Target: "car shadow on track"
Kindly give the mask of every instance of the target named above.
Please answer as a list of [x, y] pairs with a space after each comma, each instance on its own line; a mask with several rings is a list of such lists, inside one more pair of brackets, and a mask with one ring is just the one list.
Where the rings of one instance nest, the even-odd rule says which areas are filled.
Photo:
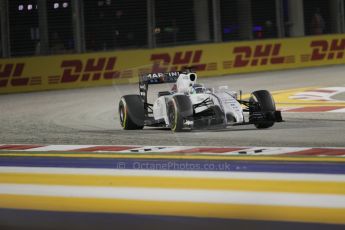
[[[168, 134], [189, 133], [206, 133], [210, 132], [215, 133], [220, 132], [234, 132], [257, 131], [261, 131], [261, 132], [277, 130], [287, 129], [294, 128], [292, 129], [301, 128], [300, 123], [299, 125], [297, 121], [297, 124], [290, 126], [275, 124], [275, 126], [267, 129], [257, 129], [254, 125], [238, 126], [230, 126], [226, 128], [215, 128], [211, 127], [205, 128], [185, 129], [179, 132], [172, 132], [170, 128], [162, 127], [144, 127], [144, 129], [134, 130], [112, 129], [107, 129], [101, 130], [103, 129], [95, 130], [79, 130], [79, 133], [83, 133], [106, 134], [130, 134], [134, 133], [145, 134], [151, 134], [164, 133]], [[286, 122], [282, 123], [283, 124]]]

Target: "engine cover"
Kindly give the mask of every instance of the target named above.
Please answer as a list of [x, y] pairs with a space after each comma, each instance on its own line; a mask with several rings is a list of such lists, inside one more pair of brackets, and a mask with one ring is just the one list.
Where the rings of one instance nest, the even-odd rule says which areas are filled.
[[[219, 105], [222, 109], [226, 115], [227, 123], [232, 122], [239, 123], [243, 123], [244, 121], [243, 110], [240, 103], [230, 94], [226, 92], [221, 92], [213, 94], [215, 98], [217, 98]], [[233, 117], [232, 121], [229, 119]]]

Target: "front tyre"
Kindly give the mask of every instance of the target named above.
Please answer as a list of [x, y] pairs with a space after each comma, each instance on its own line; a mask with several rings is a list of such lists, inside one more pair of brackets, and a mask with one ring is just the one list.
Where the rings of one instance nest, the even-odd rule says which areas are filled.
[[188, 117], [193, 115], [193, 107], [189, 97], [188, 97], [184, 95], [176, 95], [169, 101], [168, 106], [168, 116], [171, 130], [174, 132], [180, 132], [183, 130], [184, 126], [184, 119]]
[[274, 116], [276, 109], [275, 103], [271, 94], [266, 90], [260, 90], [258, 91], [254, 91], [251, 95], [250, 100], [249, 100], [252, 106], [251, 105], [250, 114], [252, 117], [254, 113], [261, 113], [264, 118], [260, 120], [254, 122], [255, 127], [259, 129], [264, 129], [272, 127], [275, 123]]
[[125, 95], [120, 100], [118, 109], [121, 127], [125, 130], [130, 130], [143, 129], [144, 125], [145, 116], [144, 105], [140, 96], [138, 95]]

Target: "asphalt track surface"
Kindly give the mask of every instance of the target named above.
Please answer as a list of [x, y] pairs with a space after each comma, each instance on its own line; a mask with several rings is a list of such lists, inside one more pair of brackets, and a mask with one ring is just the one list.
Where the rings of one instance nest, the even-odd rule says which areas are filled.
[[[169, 129], [155, 128], [147, 128], [138, 131], [123, 131], [120, 126], [117, 111], [118, 103], [121, 96], [127, 94], [138, 94], [137, 83], [129, 85], [115, 85], [107, 87], [90, 88], [4, 95], [0, 95], [0, 118], [1, 124], [0, 143], [7, 144], [17, 143], [52, 144], [59, 144], [146, 145], [178, 145], [211, 146], [287, 146], [330, 147], [344, 146], [345, 140], [345, 113], [283, 113], [283, 117], [286, 122], [277, 124], [272, 128], [267, 130], [258, 130], [251, 126], [231, 127], [225, 130], [206, 130], [178, 133], [172, 133]], [[238, 90], [242, 89], [244, 94], [261, 89], [273, 91], [305, 87], [322, 87], [345, 86], [344, 74], [345, 66], [331, 66], [333, 67], [314, 68], [295, 70], [267, 72], [208, 78], [200, 78], [199, 82], [205, 83], [206, 86], [213, 86], [228, 85], [230, 89]], [[165, 84], [152, 87], [149, 94], [153, 97], [160, 91], [169, 89], [170, 85]], [[340, 94], [335, 96], [339, 100], [345, 100], [345, 95]]]
[[[95, 145], [196, 146], [209, 146], [322, 147], [345, 147], [345, 110], [336, 113], [328, 112], [313, 113], [299, 112], [283, 112], [284, 121], [267, 130], [258, 130], [253, 126], [233, 127], [223, 130], [197, 130], [189, 132], [173, 133], [168, 129], [158, 128], [147, 128], [135, 131], [123, 131], [120, 126], [117, 111], [117, 106], [121, 96], [127, 94], [138, 94], [137, 84], [104, 87], [16, 94], [10, 95], [0, 95], [0, 144]], [[61, 202], [51, 199], [52, 206], [64, 207], [62, 212], [51, 207], [45, 211], [44, 206], [36, 207], [42, 197], [49, 201], [49, 196], [29, 196], [27, 200], [21, 203], [12, 197], [14, 204], [24, 208], [17, 209], [0, 207], [0, 229], [140, 229], [184, 229], [227, 229], [231, 228], [250, 229], [343, 229], [343, 225], [336, 222], [305, 223], [282, 219], [251, 220], [212, 218], [198, 218], [198, 215], [175, 216], [171, 214], [163, 216], [125, 212], [103, 213], [106, 203], [102, 208], [100, 213], [90, 207], [89, 212], [69, 211], [67, 207], [80, 206], [78, 199]], [[19, 193], [29, 188], [34, 189], [42, 185], [46, 190], [39, 189], [39, 194], [62, 191], [55, 189], [49, 185], [61, 186], [70, 183], [83, 186], [83, 191], [91, 191], [93, 196], [102, 196], [92, 191], [101, 189], [115, 191], [115, 187], [109, 186], [112, 182], [121, 183], [102, 176], [88, 176], [87, 180], [79, 180], [86, 175], [70, 175], [67, 171], [90, 171], [99, 173], [105, 170], [113, 170], [114, 166], [125, 164], [127, 169], [133, 173], [133, 162], [144, 164], [155, 162], [176, 162], [171, 159], [147, 159], [142, 156], [137, 159], [118, 158], [58, 157], [31, 156], [29, 152], [27, 156], [2, 156], [0, 164], [2, 168], [1, 187]], [[301, 88], [345, 87], [345, 66], [328, 67], [238, 75], [198, 79], [210, 87], [226, 85], [235, 90], [242, 89], [244, 94], [261, 89], [266, 89], [273, 92]], [[345, 173], [342, 161], [337, 162], [257, 161], [238, 160], [220, 161], [214, 158], [206, 160], [181, 158], [175, 163], [184, 164], [207, 164], [222, 165], [229, 162], [229, 171], [223, 172], [230, 177], [235, 174], [248, 173], [256, 176], [263, 172], [270, 176], [283, 175], [290, 178], [302, 178], [307, 172], [318, 180], [322, 180], [322, 176], [339, 178]], [[339, 181], [331, 186], [333, 182], [313, 182], [322, 193], [338, 196], [337, 191], [341, 194], [343, 182]], [[298, 195], [303, 186], [291, 186], [291, 181], [273, 182], [274, 192], [290, 192]], [[149, 89], [153, 99], [159, 91], [168, 90], [170, 86], [166, 84]], [[186, 184], [179, 177], [176, 181], [182, 189], [193, 184], [193, 178]], [[130, 182], [136, 186], [145, 180], [143, 176], [141, 180], [134, 179], [123, 182], [122, 187]], [[225, 185], [232, 186], [238, 186], [253, 195], [255, 191], [242, 187], [229, 180]], [[345, 93], [338, 93], [333, 99], [345, 101]], [[21, 174], [16, 171], [13, 175], [5, 171], [14, 166]], [[60, 176], [45, 175], [44, 171], [51, 172], [55, 170]], [[165, 172], [171, 176], [179, 174], [178, 170]], [[159, 183], [159, 178], [151, 177], [147, 181]], [[28, 173], [36, 170], [44, 172], [35, 176]], [[148, 173], [156, 173], [161, 178], [164, 174], [148, 169]], [[172, 186], [174, 179], [162, 178]], [[258, 180], [258, 188], [267, 182]], [[146, 185], [148, 189], [155, 191], [160, 189]], [[274, 213], [283, 213], [279, 205]], [[68, 192], [80, 193], [78, 189], [72, 189]], [[187, 174], [192, 172], [181, 171], [181, 175]], [[287, 184], [284, 190], [278, 185]], [[314, 186], [307, 191], [314, 193]], [[204, 172], [196, 171], [199, 177]], [[342, 198], [335, 203], [342, 204]], [[147, 204], [146, 208], [156, 206]], [[10, 180], [10, 184], [5, 184], [6, 180]], [[201, 187], [209, 183], [200, 183]], [[205, 188], [205, 192], [214, 192]], [[11, 199], [2, 199], [8, 203]], [[272, 202], [271, 195], [267, 202]], [[30, 209], [27, 204], [34, 204]], [[247, 184], [251, 188], [253, 182]], [[36, 202], [30, 201], [36, 197]], [[319, 212], [311, 211], [315, 215]], [[123, 173], [128, 171], [119, 170]], [[210, 208], [203, 210], [214, 210]]]

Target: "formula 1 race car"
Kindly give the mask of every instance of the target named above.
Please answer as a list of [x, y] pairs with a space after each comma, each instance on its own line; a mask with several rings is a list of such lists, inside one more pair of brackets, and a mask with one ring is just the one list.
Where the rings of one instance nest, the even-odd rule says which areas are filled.
[[[160, 127], [168, 127], [176, 133], [185, 129], [222, 128], [229, 126], [253, 124], [259, 129], [265, 129], [273, 126], [275, 122], [283, 122], [281, 112], [276, 110], [275, 103], [270, 93], [265, 90], [254, 91], [248, 100], [243, 100], [239, 98], [237, 92], [231, 91], [224, 86], [216, 90], [212, 88], [206, 88], [201, 84], [197, 84], [197, 74], [190, 70], [182, 72], [152, 73], [139, 76], [139, 95], [126, 95], [122, 97], [119, 103], [119, 114], [121, 126], [126, 130], [141, 129], [145, 126]], [[148, 101], [148, 86], [151, 84], [159, 84], [161, 83], [174, 83], [173, 88], [169, 91], [163, 91], [158, 93], [158, 97], [152, 105]], [[248, 114], [246, 122], [244, 115], [245, 111]]]

